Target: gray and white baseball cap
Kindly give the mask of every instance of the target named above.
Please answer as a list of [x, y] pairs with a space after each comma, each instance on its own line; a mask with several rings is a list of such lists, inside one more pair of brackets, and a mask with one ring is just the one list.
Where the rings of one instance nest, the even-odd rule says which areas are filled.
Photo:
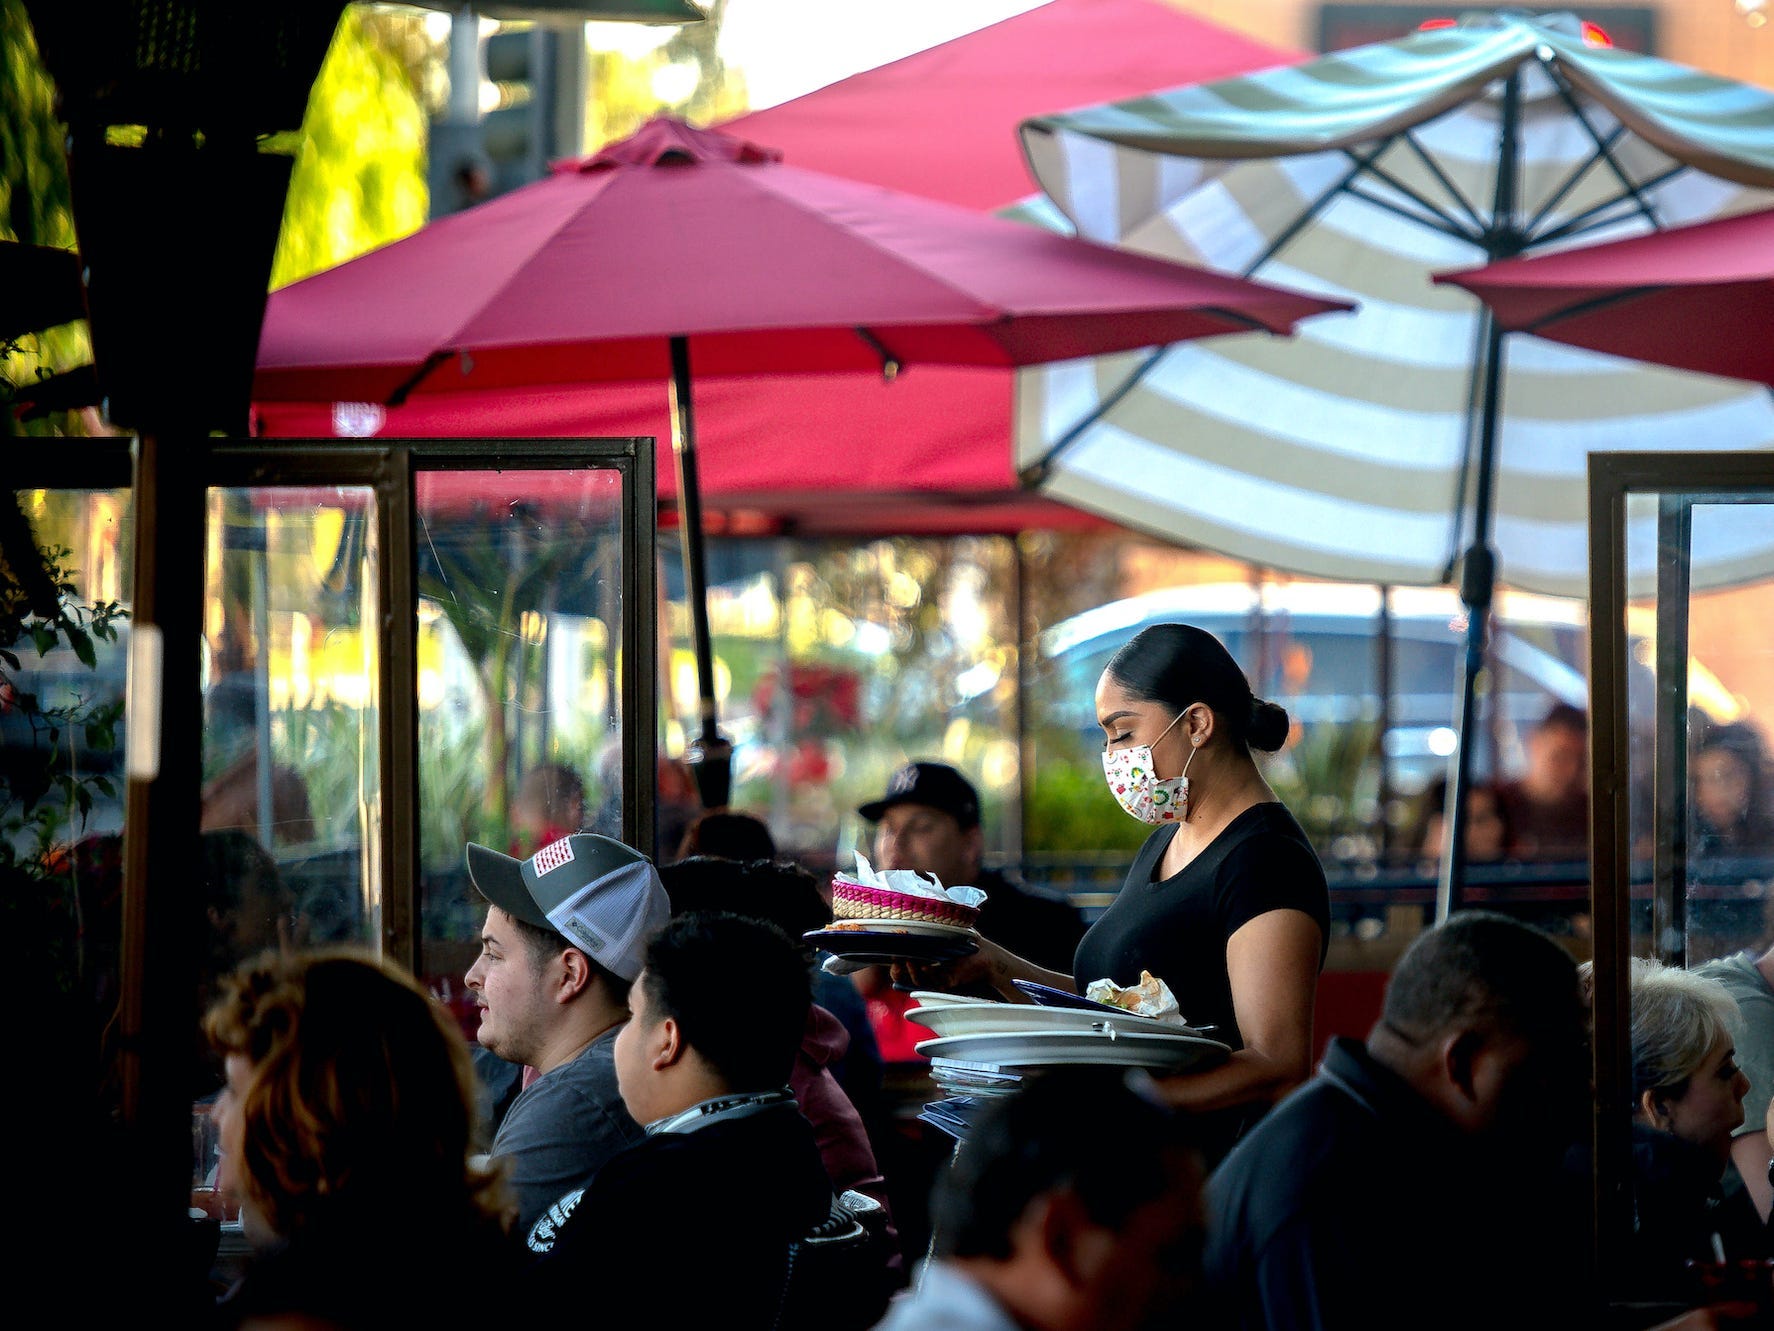
[[467, 846], [467, 868], [475, 887], [492, 905], [536, 927], [554, 930], [618, 977], [632, 982], [642, 969], [646, 944], [670, 916], [669, 899], [650, 859], [616, 840], [592, 833], [575, 833], [554, 841], [523, 861], [474, 842]]

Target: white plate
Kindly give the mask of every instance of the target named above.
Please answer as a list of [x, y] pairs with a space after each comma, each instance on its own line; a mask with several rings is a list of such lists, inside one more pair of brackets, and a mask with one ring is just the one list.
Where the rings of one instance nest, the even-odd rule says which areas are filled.
[[1146, 1017], [1126, 1012], [1111, 1016], [1077, 1009], [1051, 1008], [1028, 1004], [974, 1000], [909, 1008], [904, 1014], [905, 1019], [920, 1024], [939, 1037], [1002, 1032], [1092, 1031], [1109, 1025], [1122, 1032], [1195, 1034], [1189, 1031]]
[[912, 991], [909, 996], [919, 1006], [927, 1009], [946, 1006], [974, 1005], [983, 1001], [975, 996], [935, 991]]
[[857, 932], [872, 933], [903, 932], [939, 935], [962, 935], [977, 936], [976, 931], [969, 927], [952, 925], [936, 922], [906, 919], [881, 919], [859, 920], [842, 919], [834, 921], [821, 932]]
[[916, 1043], [915, 1050], [927, 1057], [988, 1064], [1007, 1070], [1073, 1065], [1139, 1066], [1173, 1072], [1215, 1065], [1231, 1053], [1228, 1045], [1205, 1037], [1176, 1033], [1133, 1033], [1118, 1031], [993, 1032], [942, 1037]]

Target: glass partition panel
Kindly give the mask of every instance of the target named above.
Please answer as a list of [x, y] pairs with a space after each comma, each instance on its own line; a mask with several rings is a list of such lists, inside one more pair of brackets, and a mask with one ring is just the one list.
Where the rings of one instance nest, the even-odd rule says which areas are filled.
[[418, 592], [419, 972], [434, 993], [454, 1007], [471, 1037], [478, 1017], [461, 981], [476, 952], [486, 907], [465, 872], [465, 847], [470, 841], [524, 857], [558, 836], [583, 828], [622, 838], [622, 616], [622, 474], [616, 469], [576, 468], [552, 470], [422, 471], [415, 474], [415, 571]]
[[381, 889], [374, 851], [381, 817], [377, 679], [379, 652], [374, 493], [369, 487], [212, 488], [209, 493], [203, 640], [204, 712], [201, 824], [207, 862], [204, 885], [211, 899], [210, 977], [266, 947], [334, 943], [377, 944], [381, 930]]
[[1599, 1239], [1609, 1298], [1673, 1313], [1699, 1299], [1706, 1264], [1761, 1254], [1770, 1199], [1767, 1119], [1774, 1069], [1774, 781], [1769, 744], [1774, 715], [1774, 568], [1750, 556], [1774, 527], [1774, 488], [1766, 469], [1711, 472], [1692, 454], [1671, 474], [1658, 474], [1648, 454], [1628, 476], [1606, 478], [1618, 490], [1597, 529], [1597, 615], [1611, 618], [1596, 703], [1604, 732], [1596, 751], [1598, 876], [1596, 904], [1614, 917], [1608, 967], [1597, 964]]
[[[19, 995], [27, 995], [49, 1039], [80, 1039], [82, 1051], [98, 1050], [116, 1026], [120, 982], [122, 852], [125, 782], [123, 710], [130, 608], [134, 514], [128, 489], [44, 488], [12, 491], [30, 539], [0, 543], [0, 916], [28, 962], [12, 979]], [[42, 596], [13, 595], [27, 585], [34, 546]], [[83, 1106], [71, 1098], [62, 1109], [76, 1118]], [[62, 1027], [56, 1000], [65, 1000], [69, 1025]]]

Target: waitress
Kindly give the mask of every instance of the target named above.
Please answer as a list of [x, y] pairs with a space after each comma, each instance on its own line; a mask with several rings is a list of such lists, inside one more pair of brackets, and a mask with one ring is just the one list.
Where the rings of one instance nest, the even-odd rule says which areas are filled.
[[1173, 1106], [1214, 1115], [1226, 1148], [1246, 1124], [1311, 1074], [1313, 1001], [1328, 941], [1329, 899], [1324, 869], [1301, 827], [1263, 779], [1251, 752], [1279, 750], [1290, 726], [1285, 709], [1256, 697], [1233, 657], [1215, 636], [1189, 624], [1159, 624], [1140, 631], [1112, 656], [1096, 687], [1097, 718], [1105, 734], [1103, 765], [1110, 791], [1130, 816], [1154, 825], [1114, 901], [1081, 939], [1070, 976], [1048, 971], [984, 939], [979, 954], [947, 970], [949, 983], [983, 979], [1008, 1000], [1026, 1000], [1012, 982], [1020, 978], [1077, 993], [1101, 977], [1131, 988], [1145, 970], [1168, 984], [1189, 1024], [1208, 1027], [1235, 1052], [1218, 1067], [1163, 1078], [1160, 1083]]

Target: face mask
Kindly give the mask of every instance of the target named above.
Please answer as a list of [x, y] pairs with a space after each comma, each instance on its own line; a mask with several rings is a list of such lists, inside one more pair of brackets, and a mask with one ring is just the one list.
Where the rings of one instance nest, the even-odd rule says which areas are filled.
[[[1102, 756], [1103, 769], [1110, 791], [1124, 810], [1138, 820], [1155, 825], [1170, 821], [1187, 820], [1189, 795], [1188, 769], [1196, 750], [1191, 748], [1180, 777], [1160, 781], [1154, 775], [1152, 745], [1139, 745], [1117, 750], [1105, 750]], [[1187, 713], [1180, 713], [1156, 739], [1161, 740]]]

